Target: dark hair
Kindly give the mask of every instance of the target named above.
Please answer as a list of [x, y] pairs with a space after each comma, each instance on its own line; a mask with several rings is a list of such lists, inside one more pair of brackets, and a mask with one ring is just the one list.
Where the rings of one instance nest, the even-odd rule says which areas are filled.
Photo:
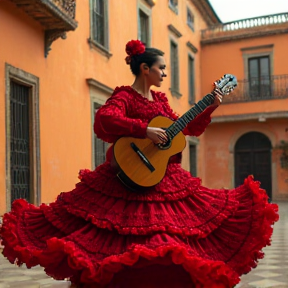
[[138, 76], [140, 73], [140, 66], [142, 63], [146, 63], [147, 64], [149, 68], [158, 60], [158, 56], [163, 56], [164, 54], [164, 52], [158, 49], [154, 48], [146, 48], [144, 53], [131, 56], [130, 68], [132, 72], [135, 76]]

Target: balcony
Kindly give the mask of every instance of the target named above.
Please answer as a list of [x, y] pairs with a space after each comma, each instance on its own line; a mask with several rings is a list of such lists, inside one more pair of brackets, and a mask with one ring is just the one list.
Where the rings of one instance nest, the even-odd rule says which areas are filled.
[[250, 79], [238, 80], [238, 86], [229, 96], [224, 98], [223, 104], [245, 102], [258, 101], [288, 98], [288, 75], [270, 75], [272, 76], [267, 76], [251, 78]]
[[51, 45], [54, 41], [60, 37], [65, 40], [66, 36], [66, 32], [77, 29], [77, 23], [75, 19], [76, 0], [9, 0], [15, 4], [32, 18], [38, 22], [43, 26], [45, 33], [45, 58], [51, 49]]
[[258, 37], [266, 35], [271, 35], [284, 33], [288, 33], [288, 13], [282, 13], [280, 14], [276, 14], [259, 17], [244, 19], [232, 22], [211, 26], [207, 29], [201, 31], [201, 43], [202, 45], [214, 43], [241, 39], [253, 37]]

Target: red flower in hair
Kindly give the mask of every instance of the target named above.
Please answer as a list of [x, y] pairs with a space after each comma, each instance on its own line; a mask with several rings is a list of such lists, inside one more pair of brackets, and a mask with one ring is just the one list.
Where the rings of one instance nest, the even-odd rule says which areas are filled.
[[144, 53], [145, 51], [145, 46], [141, 41], [137, 40], [130, 40], [126, 45], [126, 53], [130, 56], [138, 55]]

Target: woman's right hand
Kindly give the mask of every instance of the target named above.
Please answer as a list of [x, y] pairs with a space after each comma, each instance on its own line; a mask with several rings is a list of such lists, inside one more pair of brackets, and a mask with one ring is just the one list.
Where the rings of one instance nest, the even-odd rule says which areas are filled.
[[146, 134], [147, 138], [148, 138], [153, 141], [154, 144], [164, 144], [168, 141], [168, 137], [165, 130], [161, 128], [153, 127], [147, 127]]

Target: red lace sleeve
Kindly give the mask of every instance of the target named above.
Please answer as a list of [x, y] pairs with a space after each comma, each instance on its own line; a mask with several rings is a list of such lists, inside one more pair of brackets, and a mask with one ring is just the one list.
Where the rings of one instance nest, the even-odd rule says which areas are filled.
[[148, 123], [144, 123], [139, 119], [132, 119], [127, 117], [127, 113], [129, 105], [129, 93], [126, 91], [120, 91], [114, 94], [107, 100], [106, 104], [99, 109], [95, 115], [94, 127], [94, 131], [98, 138], [110, 143], [114, 142], [122, 136], [130, 136], [142, 138], [145, 138]]

